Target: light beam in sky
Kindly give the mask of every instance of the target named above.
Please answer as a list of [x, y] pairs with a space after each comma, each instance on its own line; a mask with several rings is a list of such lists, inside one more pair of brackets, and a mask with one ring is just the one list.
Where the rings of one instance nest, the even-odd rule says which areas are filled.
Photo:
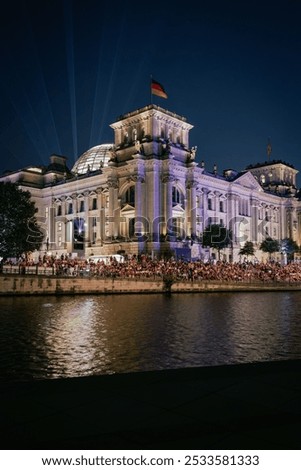
[[72, 13], [72, 6], [70, 0], [64, 0], [64, 15], [66, 31], [66, 53], [68, 74], [69, 86], [70, 103], [71, 111], [71, 119], [72, 133], [74, 158], [78, 157], [78, 146], [77, 125], [76, 102], [75, 74], [74, 71], [74, 47]]
[[124, 32], [125, 26], [125, 15], [123, 10], [123, 13], [119, 30], [119, 34], [115, 48], [115, 52], [112, 66], [110, 74], [109, 79], [108, 87], [104, 104], [102, 112], [102, 119], [100, 125], [98, 141], [101, 142], [103, 131], [104, 125], [108, 125], [108, 120], [107, 118], [109, 106], [111, 102], [112, 94], [114, 89], [114, 85], [117, 65], [119, 63], [123, 42], [122, 40]]
[[97, 139], [98, 132], [99, 128], [99, 123], [100, 117], [98, 113], [100, 108], [101, 98], [101, 92], [103, 87], [102, 80], [102, 71], [104, 64], [103, 54], [105, 41], [103, 32], [102, 31], [99, 48], [97, 74], [95, 88], [93, 106], [91, 127], [89, 144], [89, 148], [91, 148], [96, 144], [98, 144]]

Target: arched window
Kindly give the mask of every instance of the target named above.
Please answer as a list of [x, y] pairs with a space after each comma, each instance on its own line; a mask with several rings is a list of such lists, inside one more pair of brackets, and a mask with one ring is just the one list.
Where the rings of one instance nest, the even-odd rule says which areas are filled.
[[137, 128], [133, 129], [132, 136], [132, 140], [135, 142], [137, 139], [137, 129], [135, 129]]
[[175, 187], [173, 187], [172, 190], [172, 203], [173, 205], [182, 204], [183, 202], [183, 198], [181, 192]]
[[123, 196], [123, 202], [132, 206], [135, 206], [135, 187], [132, 185], [126, 190]]

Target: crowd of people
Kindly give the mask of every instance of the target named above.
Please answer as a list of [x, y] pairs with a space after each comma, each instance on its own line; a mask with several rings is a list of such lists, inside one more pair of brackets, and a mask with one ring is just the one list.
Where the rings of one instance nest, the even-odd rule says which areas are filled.
[[[146, 279], [151, 280], [170, 278], [175, 281], [185, 281], [189, 282], [206, 281], [239, 282], [287, 282], [292, 283], [301, 282], [301, 265], [297, 263], [290, 263], [285, 265], [272, 261], [264, 263], [247, 261], [239, 263], [219, 262], [186, 261], [171, 259], [153, 259], [145, 255], [137, 257], [126, 258], [123, 262], [118, 262], [113, 256], [107, 260], [89, 260], [65, 256], [57, 257], [44, 255], [36, 264], [32, 261], [21, 260], [18, 264], [20, 274], [33, 273], [46, 274], [62, 276], [90, 276], [102, 278]], [[2, 272], [9, 272], [9, 265], [5, 265]]]

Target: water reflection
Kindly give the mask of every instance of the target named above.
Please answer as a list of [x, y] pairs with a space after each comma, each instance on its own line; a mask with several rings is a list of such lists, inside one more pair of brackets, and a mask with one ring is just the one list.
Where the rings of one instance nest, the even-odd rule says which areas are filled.
[[296, 358], [301, 358], [301, 326], [300, 319], [301, 293], [296, 292], [286, 293], [177, 294], [171, 296], [151, 295], [62, 297], [0, 298], [1, 314], [0, 346], [2, 353], [0, 359], [0, 376], [6, 380], [49, 378], [120, 372], [209, 365]]

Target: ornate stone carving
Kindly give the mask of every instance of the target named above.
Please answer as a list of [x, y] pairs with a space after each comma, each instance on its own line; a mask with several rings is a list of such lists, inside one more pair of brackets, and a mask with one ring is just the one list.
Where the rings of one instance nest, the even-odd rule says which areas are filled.
[[186, 187], [187, 189], [191, 189], [195, 188], [196, 189], [198, 188], [198, 184], [197, 181], [187, 181], [186, 183]]
[[117, 189], [119, 187], [118, 182], [116, 179], [108, 179], [107, 184], [109, 188], [112, 188]]
[[109, 162], [113, 163], [117, 162], [117, 156], [116, 151], [114, 147], [112, 147], [109, 151], [110, 157]]
[[138, 182], [143, 183], [145, 182], [145, 178], [141, 175], [130, 175], [127, 179], [128, 182]]
[[194, 161], [196, 156], [197, 148], [197, 146], [195, 146], [191, 148], [190, 153], [190, 161]]
[[135, 144], [136, 153], [140, 153], [141, 151], [141, 145], [139, 140], [135, 140], [134, 144]]
[[174, 182], [176, 178], [172, 175], [162, 175], [161, 180], [163, 183]]

